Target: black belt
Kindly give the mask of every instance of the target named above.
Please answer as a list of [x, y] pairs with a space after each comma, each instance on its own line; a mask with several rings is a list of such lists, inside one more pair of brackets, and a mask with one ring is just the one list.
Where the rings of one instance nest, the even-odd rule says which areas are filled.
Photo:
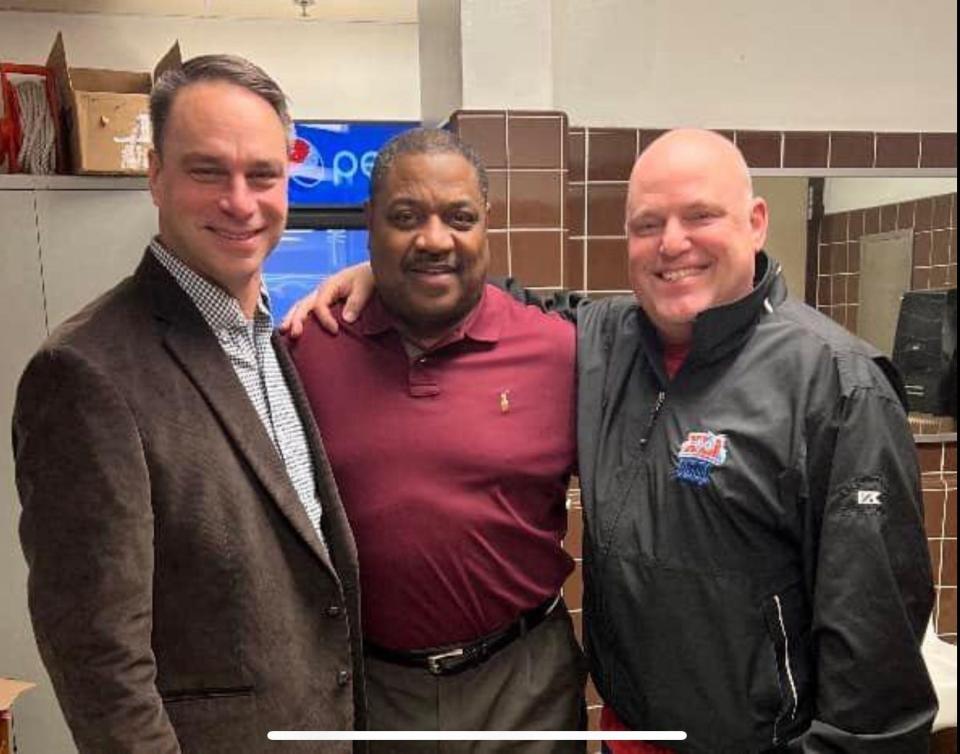
[[363, 644], [367, 655], [386, 662], [424, 669], [435, 675], [452, 675], [481, 664], [516, 639], [524, 635], [542, 622], [560, 602], [561, 597], [557, 596], [524, 613], [513, 623], [504, 629], [466, 645], [432, 649], [406, 651], [389, 649], [367, 642]]

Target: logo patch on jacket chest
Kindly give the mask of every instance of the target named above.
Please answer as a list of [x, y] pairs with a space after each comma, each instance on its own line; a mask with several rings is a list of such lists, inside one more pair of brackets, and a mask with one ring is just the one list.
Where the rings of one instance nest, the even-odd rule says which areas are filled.
[[725, 435], [708, 432], [690, 432], [681, 445], [677, 455], [677, 463], [674, 473], [675, 479], [699, 486], [704, 486], [709, 482], [712, 469], [725, 463], [728, 453], [728, 440]]

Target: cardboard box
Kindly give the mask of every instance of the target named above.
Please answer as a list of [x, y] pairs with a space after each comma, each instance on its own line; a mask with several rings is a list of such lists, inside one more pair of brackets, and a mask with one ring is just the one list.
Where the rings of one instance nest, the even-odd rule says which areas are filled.
[[0, 678], [0, 754], [7, 754], [11, 753], [10, 730], [10, 722], [12, 718], [11, 708], [16, 698], [23, 692], [33, 688], [36, 684], [5, 678]]
[[[150, 73], [74, 67], [68, 66], [62, 33], [58, 33], [46, 64], [56, 78], [59, 103], [62, 143], [69, 157], [70, 172], [78, 174], [109, 174], [144, 175], [147, 171], [147, 155], [152, 142], [149, 115], [149, 96], [153, 80]], [[181, 61], [179, 46], [176, 42], [155, 68], [155, 76], [172, 67], [179, 66]]]

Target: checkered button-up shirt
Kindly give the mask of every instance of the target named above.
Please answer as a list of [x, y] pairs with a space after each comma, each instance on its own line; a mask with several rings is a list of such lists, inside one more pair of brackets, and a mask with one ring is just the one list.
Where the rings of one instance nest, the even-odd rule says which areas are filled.
[[204, 278], [167, 250], [155, 237], [149, 247], [157, 260], [173, 277], [194, 303], [218, 340], [285, 466], [290, 479], [320, 540], [324, 544], [321, 528], [321, 506], [317, 498], [313, 464], [304, 428], [294, 404], [271, 341], [274, 326], [266, 290], [263, 291], [252, 320], [246, 319], [237, 300], [222, 289]]

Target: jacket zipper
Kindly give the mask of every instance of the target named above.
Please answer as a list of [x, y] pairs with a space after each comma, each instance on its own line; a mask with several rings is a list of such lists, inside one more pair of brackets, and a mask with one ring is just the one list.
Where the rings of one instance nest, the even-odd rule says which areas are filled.
[[661, 390], [658, 394], [655, 404], [651, 409], [647, 424], [640, 439], [640, 450], [644, 451], [656, 420], [665, 400], [665, 391]]
[[[791, 719], [795, 719], [798, 703], [798, 696], [792, 672], [789, 647], [789, 642], [785, 626], [781, 602], [779, 595], [774, 594], [774, 603], [777, 610], [778, 622], [783, 642], [784, 650], [784, 660], [786, 677], [789, 683], [792, 703], [789, 715]], [[784, 716], [780, 715], [774, 722], [774, 728], [773, 743], [778, 744], [777, 727], [779, 720]]]

